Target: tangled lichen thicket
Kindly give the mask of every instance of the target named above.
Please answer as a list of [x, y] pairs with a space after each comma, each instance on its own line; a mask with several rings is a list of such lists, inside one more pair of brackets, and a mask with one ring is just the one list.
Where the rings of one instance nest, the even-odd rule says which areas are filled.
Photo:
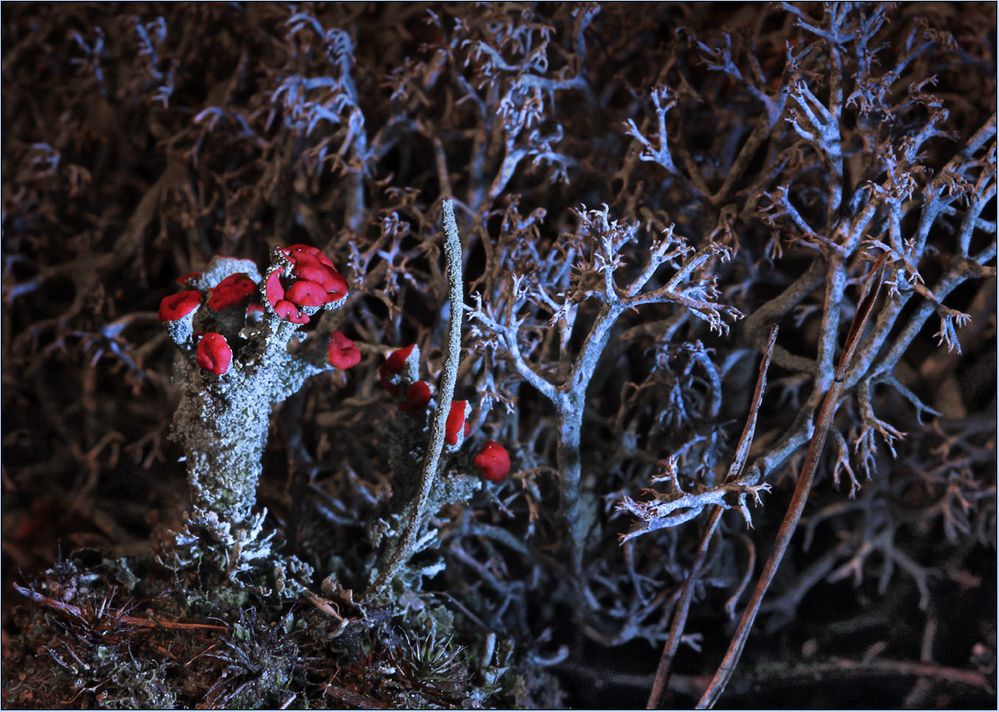
[[996, 67], [995, 4], [183, 3], [5, 5], [3, 15], [3, 704], [20, 707], [542, 707], [575, 706], [988, 707], [996, 704]]

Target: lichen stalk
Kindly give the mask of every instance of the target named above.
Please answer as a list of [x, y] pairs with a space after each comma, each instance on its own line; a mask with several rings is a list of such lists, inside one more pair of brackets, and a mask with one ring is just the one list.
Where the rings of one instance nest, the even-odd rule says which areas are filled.
[[445, 345], [443, 366], [437, 401], [431, 423], [430, 435], [422, 461], [419, 487], [416, 498], [410, 507], [404, 531], [368, 593], [377, 593], [394, 579], [399, 570], [412, 553], [419, 538], [433, 489], [444, 444], [446, 420], [451, 407], [458, 373], [460, 358], [463, 293], [461, 245], [452, 203], [449, 199], [443, 199], [442, 212], [444, 232], [444, 251], [449, 304], [448, 340]]
[[[263, 534], [264, 514], [254, 512], [272, 408], [297, 392], [308, 378], [331, 368], [332, 360], [321, 336], [299, 334], [299, 327], [321, 311], [340, 307], [346, 301], [346, 284], [325, 254], [309, 245], [275, 249], [263, 280], [252, 261], [215, 256], [202, 273], [185, 281], [190, 289], [164, 301], [160, 316], [180, 351], [175, 362], [174, 380], [181, 388], [181, 398], [172, 423], [171, 437], [183, 448], [192, 506], [165, 562], [176, 569], [191, 567], [239, 584], [256, 586], [259, 590], [298, 591], [302, 584], [291, 579], [309, 578], [312, 570], [296, 558], [279, 556], [270, 549], [271, 534]], [[247, 580], [238, 575], [253, 572]]]

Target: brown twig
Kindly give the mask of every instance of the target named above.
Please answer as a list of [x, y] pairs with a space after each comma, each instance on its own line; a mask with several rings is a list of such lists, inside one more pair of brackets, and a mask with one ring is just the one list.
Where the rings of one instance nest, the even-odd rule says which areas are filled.
[[[660, 660], [646, 709], [658, 709], [668, 685], [672, 661], [678, 649], [683, 634], [692, 597], [705, 560], [710, 542], [723, 514], [724, 508], [718, 504], [712, 508], [708, 521], [699, 543], [695, 558], [681, 592], [673, 617], [670, 630]], [[766, 376], [772, 357], [779, 327], [772, 325], [769, 331], [768, 342], [760, 364], [758, 378], [751, 406], [727, 479], [732, 482], [739, 477], [747, 460], [755, 431], [757, 419], [766, 385]]]
[[815, 429], [787, 512], [780, 527], [771, 553], [720, 665], [697, 705], [698, 709], [711, 708], [722, 694], [736, 667], [765, 594], [778, 568], [802, 514], [844, 386], [844, 378], [881, 290], [884, 264], [883, 259], [871, 273], [851, 326], [836, 370], [835, 379], [828, 389], [816, 418]]
[[820, 680], [860, 680], [864, 678], [892, 676], [917, 678], [921, 681], [967, 687], [993, 694], [993, 686], [988, 677], [980, 672], [945, 666], [926, 662], [888, 659], [858, 660], [835, 658], [830, 661], [796, 666], [787, 671], [765, 676], [760, 671], [751, 671], [734, 679], [731, 689], [732, 693], [746, 695], [753, 691], [778, 687], [787, 687], [796, 683], [811, 685]]
[[[152, 619], [126, 615], [116, 616], [116, 621], [129, 625], [144, 628], [154, 628], [188, 630], [213, 630], [226, 631], [227, 627], [218, 625], [193, 623], [184, 623], [176, 621]], [[77, 606], [54, 599], [13, 582], [13, 586], [18, 593], [40, 604], [70, 616], [81, 619], [87, 619], [85, 611]]]
[[338, 703], [360, 709], [380, 709], [384, 706], [377, 701], [371, 698], [366, 696], [329, 683], [323, 687], [324, 696], [328, 696]]

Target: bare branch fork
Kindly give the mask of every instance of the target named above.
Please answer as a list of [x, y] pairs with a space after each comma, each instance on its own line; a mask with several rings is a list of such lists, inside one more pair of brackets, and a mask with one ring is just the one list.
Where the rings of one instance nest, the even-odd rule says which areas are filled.
[[[729, 251], [720, 244], [710, 243], [695, 251], [682, 236], [674, 235], [672, 226], [656, 239], [637, 276], [622, 287], [618, 283], [615, 271], [622, 262], [621, 247], [633, 241], [638, 225], [609, 220], [609, 210], [606, 205], [600, 210], [579, 209], [580, 230], [593, 244], [593, 263], [586, 263], [583, 268], [601, 277], [599, 290], [590, 296], [603, 300], [600, 309], [566, 375], [554, 382], [528, 361], [519, 346], [518, 332], [523, 320], [517, 313], [526, 300], [518, 277], [514, 277], [513, 296], [501, 316], [489, 308], [483, 308], [481, 298], [477, 297], [475, 306], [469, 309], [471, 316], [499, 338], [514, 369], [555, 406], [557, 427], [557, 460], [560, 477], [560, 516], [568, 533], [571, 550], [571, 570], [580, 582], [583, 578], [586, 538], [595, 517], [595, 505], [589, 493], [583, 491], [580, 447], [586, 392], [619, 318], [633, 308], [652, 303], [671, 303], [683, 307], [687, 313], [708, 322], [710, 330], [725, 334], [729, 327], [725, 320], [742, 318], [740, 311], [714, 300], [719, 295], [713, 283], [697, 280], [714, 259], [728, 259]], [[676, 271], [663, 285], [655, 288], [647, 287], [661, 266], [675, 263]], [[583, 300], [566, 295], [563, 304], [552, 303], [556, 312], [569, 313]]]

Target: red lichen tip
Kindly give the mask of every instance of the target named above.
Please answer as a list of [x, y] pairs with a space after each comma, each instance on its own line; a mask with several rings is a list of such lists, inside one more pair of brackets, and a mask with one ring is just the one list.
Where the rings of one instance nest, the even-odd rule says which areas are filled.
[[390, 394], [394, 396], [398, 394], [398, 385], [393, 382], [393, 377], [397, 375], [401, 372], [414, 349], [416, 345], [412, 344], [395, 351], [390, 354], [384, 364], [379, 367], [379, 378], [382, 385]]
[[463, 400], [452, 401], [450, 410], [446, 420], [445, 429], [445, 440], [449, 445], [454, 446], [458, 444], [459, 434], [465, 435], [466, 425], [467, 401]]
[[361, 355], [360, 351], [353, 341], [342, 333], [338, 331], [334, 331], [331, 335], [328, 345], [328, 360], [331, 365], [341, 370], [346, 370], [355, 366], [361, 361]]
[[160, 305], [158, 314], [160, 321], [175, 321], [189, 314], [200, 304], [201, 298], [201, 292], [197, 290], [185, 290], [163, 298]]
[[284, 253], [291, 261], [296, 262], [306, 256], [312, 257], [327, 266], [333, 268], [334, 264], [320, 249], [313, 246], [302, 244], [295, 244], [284, 249]]
[[[289, 302], [299, 308], [306, 307], [321, 307], [340, 300], [346, 295], [348, 286], [346, 281], [336, 270], [332, 262], [316, 248], [300, 244], [287, 247], [280, 250], [290, 264], [290, 269], [284, 268], [273, 271], [267, 278], [265, 285], [266, 299], [277, 312], [277, 304], [281, 301]], [[295, 323], [306, 323], [309, 319], [296, 310], [293, 318], [281, 316]], [[286, 306], [284, 310], [291, 313]]]
[[268, 303], [274, 308], [277, 303], [284, 299], [285, 291], [280, 279], [280, 270], [276, 270], [267, 277], [265, 284], [265, 292]]
[[176, 278], [176, 283], [182, 286], [188, 286], [189, 283], [194, 280], [201, 276], [201, 272], [192, 272], [185, 275]]
[[239, 303], [250, 296], [256, 289], [256, 285], [246, 273], [235, 273], [222, 280], [212, 291], [207, 306], [215, 311], [219, 311]]
[[229, 370], [232, 359], [232, 351], [225, 338], [222, 334], [215, 332], [208, 332], [203, 335], [197, 347], [196, 358], [198, 365], [202, 368], [217, 375], [223, 375]]
[[345, 296], [348, 291], [348, 284], [346, 279], [335, 270], [331, 270], [326, 283], [323, 283], [327, 290], [328, 301], [337, 301]]
[[323, 306], [329, 300], [325, 289], [318, 283], [306, 280], [300, 280], [292, 283], [286, 292], [285, 299], [302, 307], [306, 306], [313, 307]]
[[304, 263], [300, 262], [296, 266], [294, 271], [297, 277], [301, 279], [310, 281], [319, 285], [327, 292], [346, 292], [346, 282], [335, 270], [318, 263]]
[[275, 312], [280, 318], [296, 324], [307, 324], [309, 321], [309, 316], [299, 311], [298, 306], [286, 300], [283, 299], [276, 302], [273, 306]]
[[396, 374], [400, 372], [404, 366], [406, 361], [412, 353], [416, 345], [415, 343], [394, 351], [388, 356], [386, 361], [381, 368], [389, 373]]
[[508, 452], [503, 445], [491, 440], [485, 443], [479, 453], [475, 455], [473, 462], [482, 477], [490, 481], [498, 483], [502, 481], [510, 471], [511, 464]]
[[320, 306], [337, 301], [346, 295], [348, 288], [347, 282], [337, 271], [332, 261], [317, 248], [307, 245], [297, 244], [281, 250], [292, 265], [293, 276], [308, 286], [297, 287], [294, 283], [285, 298], [301, 306]]
[[399, 405], [400, 411], [407, 413], [421, 411], [426, 407], [431, 398], [431, 390], [429, 385], [423, 380], [413, 382], [409, 385], [406, 391], [405, 398]]

